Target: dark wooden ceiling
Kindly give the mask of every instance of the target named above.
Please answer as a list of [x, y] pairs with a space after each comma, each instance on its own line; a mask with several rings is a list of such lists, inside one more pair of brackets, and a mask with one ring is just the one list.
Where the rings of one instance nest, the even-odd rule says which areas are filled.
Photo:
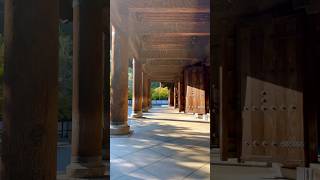
[[208, 64], [210, 56], [209, 44], [210, 42], [210, 0], [110, 0], [111, 14], [111, 22], [117, 30], [122, 32], [127, 35], [129, 41], [131, 56], [142, 62], [144, 72], [148, 74], [152, 80], [161, 81], [173, 81], [179, 78], [184, 67], [198, 63], [203, 63]]

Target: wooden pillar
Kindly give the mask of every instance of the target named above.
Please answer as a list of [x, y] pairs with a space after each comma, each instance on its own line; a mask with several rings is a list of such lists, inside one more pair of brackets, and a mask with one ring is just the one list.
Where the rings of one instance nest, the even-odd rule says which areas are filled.
[[[104, 123], [103, 140], [103, 144], [105, 148], [105, 159], [109, 165], [110, 163], [110, 40], [112, 40], [112, 28], [110, 25], [110, 10], [109, 8], [110, 4], [107, 4], [103, 12], [103, 22], [105, 22], [104, 27], [104, 46], [103, 50], [104, 60], [104, 81], [103, 85], [104, 85], [103, 89], [104, 93]], [[107, 171], [110, 172], [110, 170], [108, 167]], [[109, 167], [111, 166], [106, 166]]]
[[185, 110], [185, 95], [184, 80], [184, 74], [182, 74], [182, 75], [179, 82], [178, 86], [179, 90], [179, 112], [184, 112]]
[[320, 118], [319, 103], [320, 97], [318, 92], [320, 91], [320, 87], [317, 82], [320, 72], [319, 74], [318, 68], [320, 64], [317, 57], [320, 57], [320, 44], [318, 40], [320, 36], [320, 14], [316, 14], [311, 16], [310, 15], [308, 27], [306, 45], [307, 45], [306, 60], [303, 61], [303, 72], [304, 72], [302, 77], [304, 81], [303, 86], [303, 107], [305, 144], [305, 148], [306, 166], [307, 166], [311, 163], [318, 163], [318, 158], [320, 134]]
[[71, 163], [67, 168], [67, 175], [70, 177], [75, 177], [79, 178], [86, 177], [99, 177], [103, 176], [106, 170], [106, 166], [102, 162], [102, 138], [103, 106], [103, 71], [104, 67], [103, 58], [103, 35], [102, 12], [102, 7], [98, 0], [85, 0], [74, 3], [73, 16], [73, 87], [72, 130], [72, 156]]
[[112, 48], [111, 81], [110, 104], [110, 134], [117, 135], [128, 134], [130, 130], [128, 123], [128, 43], [127, 39], [123, 33], [122, 35], [119, 31], [115, 31], [114, 40], [113, 38], [112, 43], [113, 41]]
[[174, 93], [174, 97], [173, 101], [174, 103], [173, 104], [174, 108], [178, 108], [178, 87], [176, 82], [175, 81], [173, 89]]
[[142, 80], [143, 82], [142, 75], [142, 66], [140, 62], [135, 59], [133, 59], [133, 100], [132, 117], [137, 118], [142, 117], [142, 103], [143, 85]]
[[57, 114], [58, 69], [58, 1], [52, 0], [45, 1], [37, 0], [29, 1], [11, 0], [6, 2], [5, 11], [5, 49], [4, 92], [4, 112], [2, 141], [1, 164], [0, 162], [1, 175], [0, 179], [7, 180], [34, 179], [35, 180], [56, 180]]
[[152, 107], [152, 97], [151, 84], [151, 80], [148, 80], [148, 108], [151, 109]]
[[174, 106], [174, 86], [171, 86], [169, 90], [169, 106], [172, 106], [170, 107]]
[[148, 93], [149, 89], [149, 81], [146, 73], [143, 73], [143, 98], [142, 111], [144, 112], [148, 112], [149, 106], [149, 96], [148, 98], [149, 91]]

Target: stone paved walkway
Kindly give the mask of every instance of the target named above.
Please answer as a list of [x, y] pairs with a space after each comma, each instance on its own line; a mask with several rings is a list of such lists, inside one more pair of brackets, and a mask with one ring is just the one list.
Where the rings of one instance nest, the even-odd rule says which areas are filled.
[[268, 179], [273, 180], [271, 179], [284, 180], [288, 180], [285, 178], [279, 178], [282, 176], [278, 168], [272, 167], [267, 163], [263, 162], [249, 162], [249, 161], [241, 163], [238, 163], [237, 159], [230, 159], [227, 161], [221, 161], [220, 158], [220, 153], [218, 149], [212, 149], [211, 152], [211, 175], [213, 180], [264, 180]]
[[210, 179], [210, 161], [209, 138], [210, 126], [208, 121], [197, 119], [192, 115], [180, 113], [175, 110], [166, 108], [152, 108], [150, 113], [144, 113], [144, 118], [134, 119], [130, 119], [129, 123], [134, 131], [132, 135], [128, 136], [121, 136], [111, 137], [111, 179], [118, 180], [164, 180], [195, 179], [199, 180], [204, 179]]

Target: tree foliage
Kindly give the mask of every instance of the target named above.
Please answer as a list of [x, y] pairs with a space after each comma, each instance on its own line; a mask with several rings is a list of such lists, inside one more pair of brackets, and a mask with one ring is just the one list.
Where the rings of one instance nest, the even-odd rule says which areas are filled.
[[155, 100], [166, 100], [168, 99], [169, 89], [166, 87], [157, 87], [159, 88], [152, 89], [152, 99]]
[[58, 77], [59, 83], [59, 92], [58, 96], [59, 108], [59, 120], [71, 120], [72, 116], [72, 41], [71, 36], [66, 34], [67, 33], [60, 32], [59, 41], [59, 79]]

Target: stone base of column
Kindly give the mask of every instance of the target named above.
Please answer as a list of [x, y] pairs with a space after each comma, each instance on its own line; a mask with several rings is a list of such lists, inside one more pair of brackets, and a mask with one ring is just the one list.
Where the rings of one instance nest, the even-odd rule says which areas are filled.
[[126, 124], [124, 125], [110, 125], [110, 135], [126, 135], [130, 133], [130, 126]]
[[106, 176], [110, 176], [110, 162], [106, 162], [106, 164], [107, 170], [105, 174]]
[[133, 112], [131, 116], [133, 118], [139, 118], [143, 117], [143, 115], [142, 111], [138, 112]]
[[107, 168], [105, 164], [102, 163], [101, 157], [81, 158], [83, 157], [73, 157], [71, 161], [71, 164], [67, 167], [66, 172], [68, 177], [73, 178], [94, 178], [105, 177], [106, 175]]

